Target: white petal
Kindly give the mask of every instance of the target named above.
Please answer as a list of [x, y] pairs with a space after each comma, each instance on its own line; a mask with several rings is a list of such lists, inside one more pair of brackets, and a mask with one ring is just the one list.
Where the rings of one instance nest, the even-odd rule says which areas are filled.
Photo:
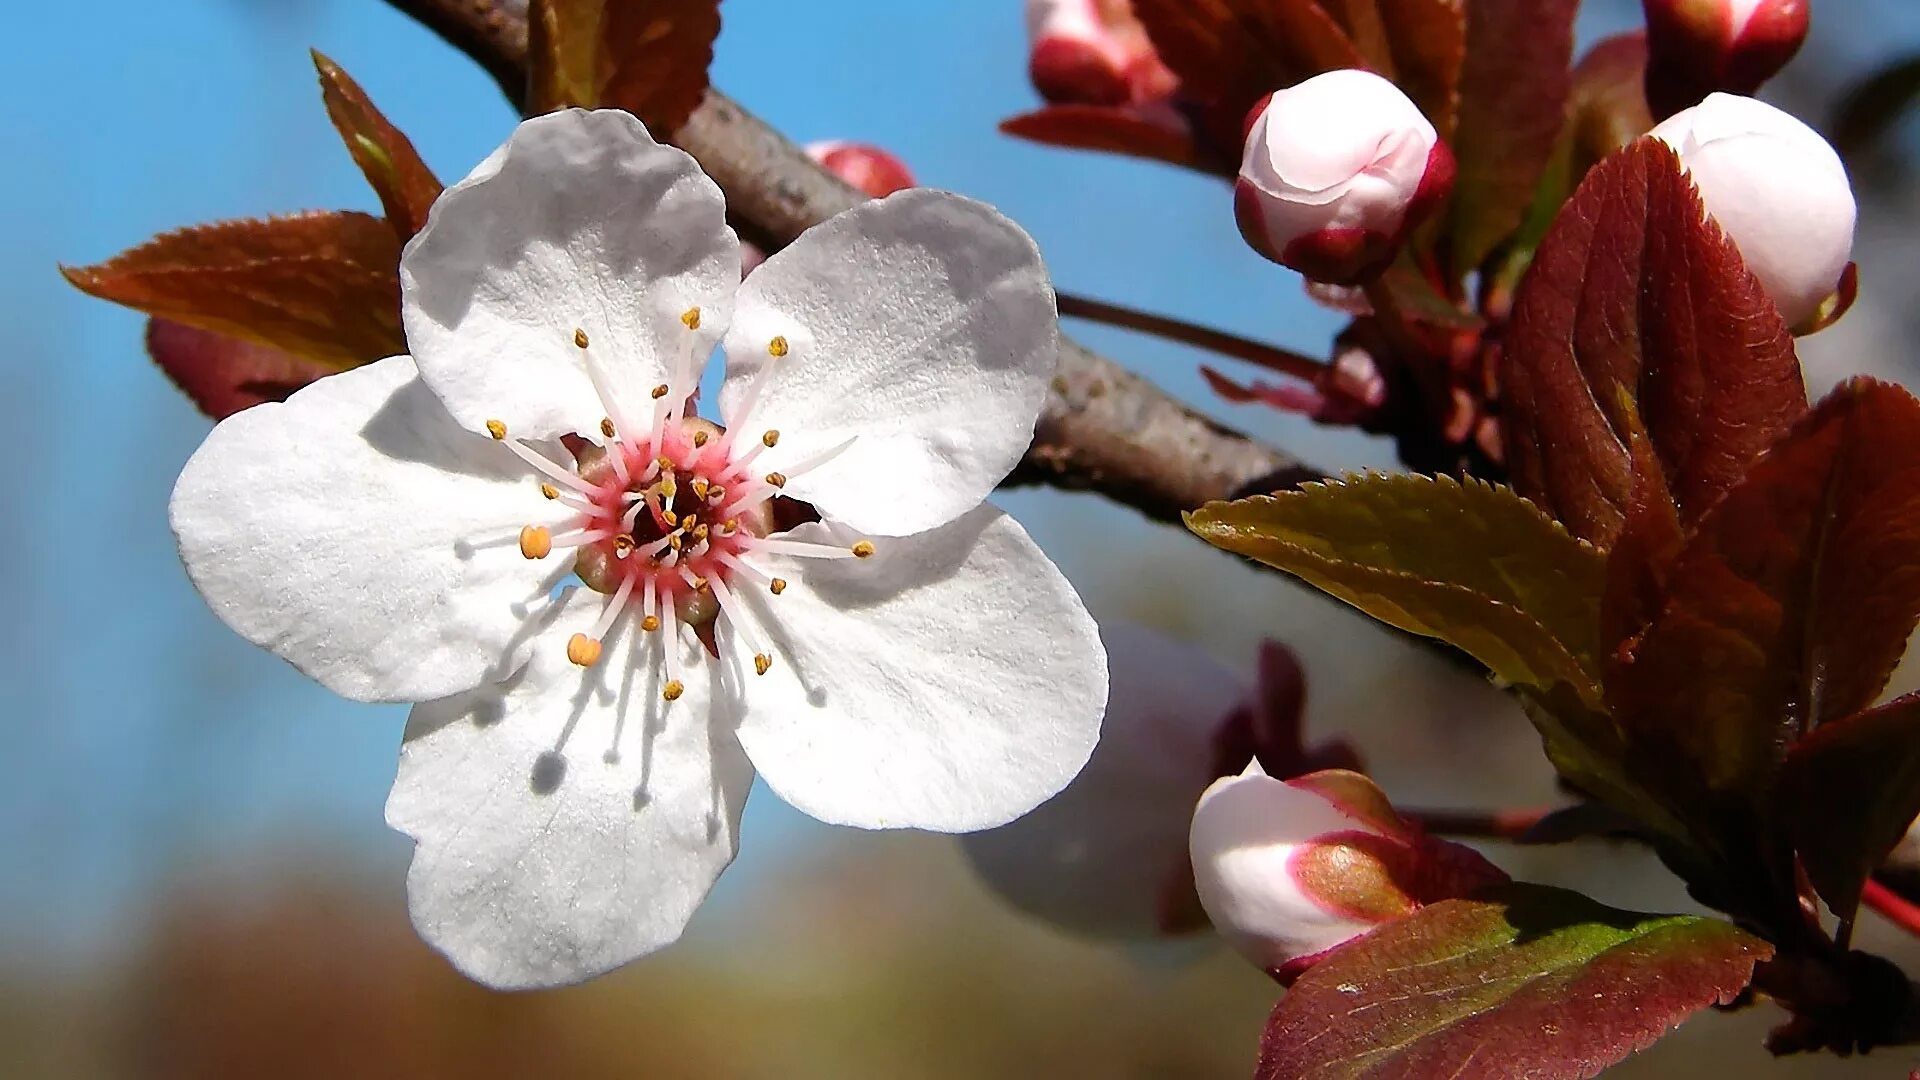
[[[770, 787], [790, 804], [826, 822], [872, 828], [913, 827], [956, 833], [996, 826], [1025, 813], [1058, 791], [1082, 768], [1096, 740], [1107, 691], [1105, 658], [1096, 627], [1070, 585], [1014, 520], [985, 504], [946, 526], [910, 537], [877, 541], [877, 553], [865, 560], [763, 560], [770, 570], [791, 582], [779, 597], [758, 589], [741, 591], [775, 660], [768, 675], [748, 678], [740, 741]], [[793, 531], [794, 538], [842, 543], [847, 536], [815, 523]]]
[[[424, 377], [459, 421], [476, 432], [497, 418], [516, 436], [541, 439], [569, 433], [595, 434], [606, 411], [588, 377], [573, 332], [582, 329], [621, 406], [638, 425], [652, 418], [649, 391], [689, 358], [702, 365], [725, 324], [740, 265], [737, 240], [725, 223], [722, 195], [685, 152], [657, 144], [628, 112], [567, 110], [523, 122], [503, 147], [442, 196], [402, 257], [403, 315], [408, 340]], [[689, 331], [680, 316], [696, 305], [702, 309], [701, 330]]]
[[458, 427], [403, 356], [320, 379], [282, 403], [261, 404], [221, 421], [186, 465], [173, 492], [169, 515], [188, 574], [214, 611], [238, 634], [278, 654], [337, 693], [361, 700], [422, 701], [464, 691], [512, 670], [517, 661], [509, 656], [530, 613], [543, 605], [562, 568], [556, 558], [532, 563], [521, 556], [513, 537], [519, 526], [557, 521], [564, 509], [542, 498], [531, 470], [504, 447]]
[[1125, 622], [1103, 625], [1112, 688], [1100, 739], [1086, 768], [1059, 794], [1028, 815], [999, 828], [963, 837], [963, 848], [985, 881], [1018, 907], [1064, 927], [1097, 936], [1152, 936], [1162, 931], [1168, 903], [1191, 892], [1187, 833], [1194, 806], [1213, 778], [1215, 736], [1248, 691], [1242, 678], [1197, 648]]
[[[742, 286], [736, 316], [727, 338], [727, 378], [721, 392], [723, 417], [752, 431], [778, 430], [780, 443], [758, 460], [764, 471], [787, 471], [853, 438], [851, 446], [828, 464], [792, 480], [786, 491], [853, 527], [874, 534], [905, 535], [948, 522], [980, 502], [1013, 467], [1027, 447], [1056, 363], [1057, 319], [1051, 286], [1033, 239], [989, 206], [947, 193], [912, 188], [850, 210], [809, 231], [754, 272]], [[753, 379], [771, 364], [756, 407], [744, 417], [736, 415]], [[789, 353], [773, 360], [767, 347], [776, 335], [788, 339]]]
[[658, 634], [641, 634], [632, 618], [620, 618], [595, 668], [577, 668], [564, 657], [564, 642], [596, 617], [603, 597], [580, 589], [569, 594], [551, 632], [543, 636], [524, 671], [509, 683], [415, 708], [409, 722], [386, 818], [418, 842], [407, 885], [414, 922], [424, 938], [470, 977], [499, 988], [554, 986], [595, 976], [673, 942], [737, 850], [737, 829], [753, 774], [730, 731], [730, 718], [708, 711], [727, 696], [711, 685], [717, 665], [690, 663], [685, 696], [670, 704], [662, 702]]

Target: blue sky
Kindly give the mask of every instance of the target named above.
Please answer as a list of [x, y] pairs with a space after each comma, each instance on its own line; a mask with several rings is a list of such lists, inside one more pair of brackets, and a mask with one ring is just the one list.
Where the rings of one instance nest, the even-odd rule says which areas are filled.
[[[321, 111], [305, 50], [316, 46], [348, 68], [448, 180], [459, 176], [502, 140], [514, 117], [478, 69], [375, 0], [94, 1], [28, 5], [0, 46], [12, 86], [1, 122], [11, 154], [0, 184], [10, 228], [0, 313], [13, 338], [0, 361], [0, 418], [18, 455], [0, 481], [14, 536], [0, 583], [16, 614], [0, 628], [0, 952], [96, 945], [179, 867], [274, 837], [298, 836], [400, 865], [406, 845], [380, 822], [403, 712], [340, 702], [226, 632], [194, 596], [176, 562], [164, 517], [170, 482], [207, 425], [144, 360], [136, 315], [81, 296], [58, 279], [55, 263], [96, 261], [171, 226], [290, 210], [374, 205]], [[795, 139], [858, 138], [891, 146], [929, 183], [987, 198], [1036, 234], [1062, 287], [1201, 321], [1308, 350], [1323, 350], [1337, 323], [1240, 243], [1216, 183], [1160, 167], [1034, 148], [997, 135], [994, 121], [1031, 105], [1016, 1], [728, 0], [714, 79]], [[1004, 499], [1087, 590], [1097, 614], [1126, 607], [1100, 573], [1118, 552], [1160, 550], [1165, 534], [1081, 499], [1026, 492]], [[1258, 411], [1211, 404], [1184, 349], [1077, 326], [1073, 331], [1232, 422], [1336, 465], [1389, 464], [1381, 447]], [[792, 818], [759, 797], [747, 825], [747, 854]], [[1620, 8], [1593, 4], [1585, 37], [1623, 25]], [[1089, 522], [1100, 522], [1100, 545], [1084, 543]]]

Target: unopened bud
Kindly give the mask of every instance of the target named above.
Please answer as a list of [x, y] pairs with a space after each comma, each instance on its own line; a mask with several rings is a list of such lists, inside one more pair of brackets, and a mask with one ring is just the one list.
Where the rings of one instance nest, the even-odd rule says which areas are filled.
[[1647, 84], [1649, 102], [1657, 114], [1664, 117], [1696, 103], [1715, 91], [1750, 95], [1791, 60], [1807, 37], [1810, 16], [1808, 0], [1644, 0], [1650, 55]]
[[1747, 266], [1769, 294], [1789, 326], [1797, 327], [1814, 319], [1839, 286], [1851, 258], [1857, 210], [1845, 168], [1835, 151], [1821, 136], [1794, 117], [1756, 99], [1716, 94], [1658, 125], [1651, 134], [1674, 148], [1697, 186], [1707, 210], [1738, 247]]
[[806, 153], [829, 171], [870, 197], [881, 198], [903, 189], [915, 186], [916, 182], [910, 170], [899, 158], [878, 146], [841, 140], [812, 142], [805, 147]]
[[1202, 796], [1194, 812], [1189, 841], [1198, 897], [1217, 930], [1251, 961], [1286, 984], [1327, 952], [1379, 925], [1407, 915], [1423, 905], [1504, 880], [1505, 875], [1466, 848], [1429, 838], [1399, 818], [1374, 783], [1357, 773], [1330, 769], [1284, 782], [1267, 776], [1255, 762], [1240, 775], [1216, 781]]
[[1407, 232], [1444, 200], [1454, 179], [1454, 158], [1419, 108], [1392, 83], [1368, 71], [1344, 70], [1324, 74], [1272, 95], [1251, 124], [1235, 192], [1236, 216], [1244, 238], [1257, 252], [1314, 280], [1336, 284], [1356, 284], [1376, 275], [1391, 262]]
[[1035, 88], [1049, 103], [1114, 106], [1158, 100], [1171, 95], [1177, 81], [1159, 58], [1127, 0], [1027, 0], [1027, 24], [1032, 47], [1028, 68]]

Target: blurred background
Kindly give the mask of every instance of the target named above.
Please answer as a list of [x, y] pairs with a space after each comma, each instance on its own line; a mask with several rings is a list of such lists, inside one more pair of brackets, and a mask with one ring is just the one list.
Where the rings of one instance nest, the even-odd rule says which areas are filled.
[[[317, 46], [353, 74], [447, 180], [457, 178], [502, 140], [515, 117], [477, 68], [377, 0], [36, 0], [13, 7], [0, 54], [13, 85], [0, 120], [6, 154], [0, 421], [26, 457], [0, 475], [8, 511], [46, 526], [0, 560], [0, 591], [16, 609], [0, 632], [0, 1077], [1054, 1077], [1242, 1077], [1249, 1074], [1273, 984], [1206, 941], [1132, 948], [1079, 940], [1017, 914], [978, 884], [951, 838], [841, 831], [806, 820], [761, 791], [749, 803], [740, 858], [679, 946], [577, 990], [499, 996], [468, 984], [414, 938], [404, 911], [406, 841], [381, 823], [405, 711], [340, 702], [226, 631], [197, 599], [176, 562], [164, 512], [172, 478], [209, 426], [144, 358], [140, 318], [67, 288], [54, 265], [95, 262], [174, 225], [308, 208], [368, 208], [374, 203], [322, 113], [306, 49]], [[1241, 244], [1218, 182], [1152, 165], [1033, 147], [996, 134], [995, 121], [1032, 105], [1018, 0], [912, 3], [895, 0], [728, 0], [713, 80], [796, 139], [853, 138], [892, 148], [928, 183], [989, 199], [1037, 235], [1062, 288], [1323, 353], [1339, 322]], [[1312, 733], [1349, 732], [1395, 799], [1422, 806], [1535, 805], [1555, 794], [1532, 731], [1508, 699], [1327, 602], [1092, 497], [1031, 490], [1000, 498], [1064, 567], [1098, 617], [1148, 623], [1246, 668], [1261, 634], [1292, 643], [1307, 663]], [[1864, 301], [1839, 327], [1805, 343], [1815, 391], [1859, 370], [1911, 381], [1920, 310], [1920, 191], [1910, 174], [1920, 123], [1911, 119], [1853, 164], [1862, 186]], [[1820, 126], [1849, 82], [1920, 45], [1920, 6], [1904, 0], [1816, 3], [1814, 40], [1769, 94]], [[1392, 465], [1385, 444], [1209, 398], [1191, 351], [1101, 327], [1069, 329], [1197, 405], [1332, 469]], [[1774, 1014], [1706, 1015], [1610, 1076], [1689, 1076], [1709, 1062], [1735, 1076], [1889, 1076], [1920, 1066], [1920, 1050], [1895, 1049], [1858, 1062], [1806, 1058], [1770, 1066], [1758, 1042]], [[1548, 851], [1488, 850], [1516, 876], [1569, 885], [1626, 908], [1680, 910], [1691, 905], [1650, 858], [1593, 844]], [[1637, 23], [1638, 4], [1588, 0], [1583, 43]], [[1920, 972], [1920, 951], [1869, 916], [1861, 937]]]

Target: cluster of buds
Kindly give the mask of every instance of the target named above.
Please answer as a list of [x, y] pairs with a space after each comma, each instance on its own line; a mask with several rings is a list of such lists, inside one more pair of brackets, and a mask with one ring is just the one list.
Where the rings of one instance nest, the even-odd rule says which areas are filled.
[[1027, 0], [1027, 26], [1032, 48], [1028, 67], [1034, 87], [1048, 103], [1111, 106], [1163, 101], [1175, 91], [1178, 80], [1160, 59], [1127, 0]]
[[1750, 95], [1794, 57], [1808, 34], [1810, 14], [1808, 0], [1644, 0], [1650, 56], [1647, 77], [1647, 100], [1657, 116], [1668, 116], [1698, 102], [1714, 91]]
[[1190, 851], [1199, 900], [1218, 931], [1249, 960], [1285, 985], [1332, 950], [1382, 924], [1401, 918], [1426, 905], [1506, 882], [1507, 875], [1468, 847], [1431, 837], [1401, 818], [1375, 784], [1358, 773], [1332, 769], [1282, 781], [1266, 774], [1256, 760], [1241, 774], [1216, 781], [1202, 796], [1191, 820]]
[[1694, 182], [1708, 211], [1741, 251], [1742, 258], [1791, 326], [1806, 332], [1833, 320], [1850, 303], [1853, 284], [1850, 262], [1857, 210], [1849, 179], [1838, 154], [1820, 135], [1792, 116], [1756, 99], [1716, 93], [1658, 125], [1651, 134], [1673, 147]]
[[1335, 285], [1361, 284], [1390, 265], [1407, 233], [1447, 198], [1455, 172], [1453, 155], [1420, 109], [1390, 81], [1365, 70], [1338, 70], [1275, 93], [1255, 109], [1234, 194], [1236, 215], [1243, 236], [1257, 252], [1314, 280]]

